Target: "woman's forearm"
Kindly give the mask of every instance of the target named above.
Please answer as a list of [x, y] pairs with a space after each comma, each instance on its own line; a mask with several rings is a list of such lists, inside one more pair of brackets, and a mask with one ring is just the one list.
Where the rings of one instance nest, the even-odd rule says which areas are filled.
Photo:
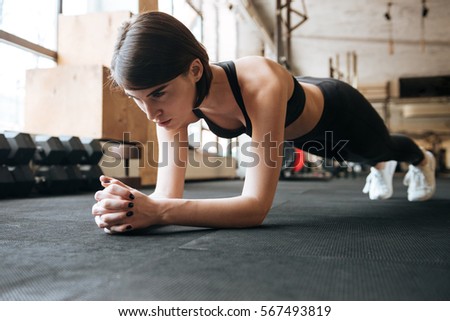
[[267, 214], [268, 210], [263, 208], [257, 199], [247, 196], [238, 196], [229, 198], [217, 199], [162, 199], [158, 200], [160, 217], [160, 223], [163, 225], [180, 225], [225, 228], [236, 228], [257, 226], [261, 224]]

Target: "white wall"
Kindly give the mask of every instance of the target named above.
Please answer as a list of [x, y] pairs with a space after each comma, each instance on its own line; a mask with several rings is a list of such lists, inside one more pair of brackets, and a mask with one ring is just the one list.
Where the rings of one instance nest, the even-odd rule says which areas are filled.
[[374, 83], [398, 79], [399, 77], [450, 74], [450, 0], [428, 0], [429, 13], [425, 21], [425, 35], [426, 45], [425, 52], [422, 52], [419, 42], [421, 35], [420, 23], [421, 19], [421, 0], [395, 0], [391, 10], [394, 45], [394, 54], [390, 55], [388, 50], [389, 24], [384, 15], [387, 9], [387, 0], [366, 0], [362, 1], [348, 0], [306, 0], [307, 9], [309, 20], [294, 32], [292, 45], [293, 49], [293, 65], [298, 72], [304, 75], [319, 76], [328, 76], [328, 58], [341, 54], [341, 66], [345, 67], [345, 52], [350, 51], [356, 51], [359, 60], [358, 65], [360, 83]]
[[[425, 51], [421, 46], [421, 28], [422, 0], [392, 0], [391, 15], [391, 23], [383, 17], [387, 10], [388, 0], [305, 0], [308, 17], [307, 21], [292, 33], [292, 55], [290, 61], [294, 74], [322, 77], [329, 77], [329, 58], [340, 54], [340, 69], [346, 72], [346, 52], [356, 52], [358, 60], [358, 86], [391, 82], [393, 96], [398, 96], [398, 79], [402, 77], [450, 75], [450, 0], [426, 0], [426, 4], [429, 9], [428, 15], [425, 19]], [[446, 108], [449, 112], [438, 117], [426, 117], [406, 119], [403, 115], [405, 107], [398, 104], [391, 105], [391, 115], [390, 124], [393, 131], [400, 131], [422, 135], [432, 131], [441, 134], [443, 140], [447, 140], [446, 145], [450, 146], [448, 139], [450, 132], [450, 100], [437, 106], [441, 109]], [[273, 25], [275, 13], [270, 7], [273, 3], [268, 0], [255, 0], [265, 15], [270, 15], [273, 19], [268, 25]], [[392, 37], [394, 42], [393, 55], [389, 51], [390, 26], [392, 26]], [[301, 0], [292, 1], [292, 6], [302, 12]], [[450, 152], [448, 152], [446, 163], [450, 164]], [[424, 109], [429, 110], [433, 106], [425, 104]], [[247, 49], [240, 48], [239, 52], [246, 52]], [[253, 43], [249, 42], [249, 46], [254, 47]], [[245, 41], [239, 43], [245, 45]]]

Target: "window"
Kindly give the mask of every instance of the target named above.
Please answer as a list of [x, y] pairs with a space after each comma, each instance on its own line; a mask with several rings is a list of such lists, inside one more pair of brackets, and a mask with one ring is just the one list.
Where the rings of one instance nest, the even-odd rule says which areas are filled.
[[[23, 124], [23, 115], [25, 92], [25, 84], [26, 70], [37, 68], [48, 68], [56, 65], [54, 61], [30, 50], [25, 49], [19, 45], [15, 44], [15, 40], [6, 41], [0, 38], [0, 130], [20, 130]], [[20, 40], [22, 39], [45, 48], [52, 50], [56, 50], [57, 44], [57, 18], [59, 1], [55, 0], [0, 0], [0, 30], [7, 33]]]
[[124, 11], [130, 11], [137, 14], [139, 8], [138, 7], [139, 2], [136, 0], [64, 0], [63, 3], [62, 11], [64, 15], [79, 15], [96, 12]]
[[49, 68], [57, 65], [54, 61], [6, 44], [0, 43], [0, 53], [1, 51], [0, 68], [0, 129], [6, 130], [20, 130], [23, 124], [23, 115], [25, 91], [26, 70], [37, 68]]
[[52, 50], [56, 50], [58, 1], [56, 0], [0, 0], [0, 29], [24, 39]]
[[203, 0], [189, 0], [172, 0], [168, 1], [159, 1], [158, 6], [159, 6], [159, 10], [165, 12], [174, 16], [189, 28], [189, 29], [200, 42], [204, 41], [203, 40], [203, 16], [202, 14]]

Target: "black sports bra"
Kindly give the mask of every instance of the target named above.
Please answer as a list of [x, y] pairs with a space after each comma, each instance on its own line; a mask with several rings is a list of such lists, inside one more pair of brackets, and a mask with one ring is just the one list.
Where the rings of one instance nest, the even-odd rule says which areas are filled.
[[[223, 68], [226, 74], [235, 99], [245, 118], [246, 125], [236, 129], [226, 129], [219, 126], [206, 117], [204, 113], [198, 108], [193, 109], [193, 111], [196, 116], [205, 120], [210, 130], [219, 137], [230, 138], [236, 137], [244, 133], [251, 136], [252, 132], [252, 126], [251, 121], [247, 113], [242, 96], [238, 82], [235, 65], [232, 61], [227, 61], [225, 62], [215, 63]], [[296, 79], [293, 76], [294, 86], [294, 90], [292, 95], [287, 103], [287, 109], [286, 114], [285, 127], [289, 126], [292, 123], [302, 114], [305, 103], [305, 94], [303, 89]]]

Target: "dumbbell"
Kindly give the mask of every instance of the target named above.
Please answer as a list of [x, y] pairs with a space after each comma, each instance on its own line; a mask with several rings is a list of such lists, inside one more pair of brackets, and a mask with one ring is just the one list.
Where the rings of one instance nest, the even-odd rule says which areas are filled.
[[33, 162], [37, 165], [60, 165], [67, 154], [64, 146], [58, 137], [55, 137], [43, 135], [38, 135], [34, 137], [34, 139], [37, 149], [34, 155]]
[[0, 133], [0, 164], [5, 164], [11, 150], [11, 148], [8, 142], [8, 141], [3, 133]]
[[69, 183], [70, 185], [69, 177], [64, 167], [59, 165], [52, 165], [50, 166], [41, 166], [37, 168], [35, 173], [36, 177], [37, 183], [36, 187], [39, 192], [45, 194], [62, 194], [73, 188], [68, 188]]
[[10, 167], [9, 170], [13, 178], [14, 182], [14, 186], [12, 190], [12, 196], [17, 196], [24, 197], [29, 195], [33, 189], [36, 183], [34, 173], [28, 165], [17, 165], [19, 166]]
[[13, 196], [12, 190], [13, 191], [15, 187], [14, 182], [15, 184], [14, 178], [8, 169], [5, 165], [0, 165], [0, 198], [11, 196]]
[[34, 139], [37, 149], [34, 155], [33, 162], [37, 165], [35, 173], [37, 184], [37, 189], [40, 193], [47, 194], [60, 194], [67, 191], [69, 185], [69, 178], [63, 165], [62, 164], [63, 160], [66, 156], [66, 150], [59, 138], [45, 135], [36, 135]]
[[83, 176], [79, 167], [79, 165], [85, 160], [89, 158], [89, 156], [84, 146], [79, 137], [73, 136], [61, 136], [60, 139], [65, 149], [66, 154], [62, 162], [65, 167], [66, 172], [69, 178], [69, 183], [67, 192], [72, 192], [79, 191], [83, 183]]
[[11, 166], [22, 165], [29, 165], [30, 162], [36, 150], [36, 146], [33, 141], [30, 135], [26, 133], [12, 132], [5, 132], [4, 134], [10, 146], [10, 151], [8, 156], [6, 160], [6, 164]]
[[99, 140], [98, 139], [88, 138], [82, 138], [81, 141], [86, 152], [85, 156], [84, 156], [79, 164], [97, 165], [100, 161], [103, 155], [103, 150]]
[[92, 190], [101, 188], [98, 178], [102, 173], [101, 169], [97, 165], [103, 154], [103, 152], [99, 141], [95, 139], [84, 139], [81, 141], [78, 137], [72, 136], [53, 137], [40, 135], [35, 137], [35, 142], [38, 148], [33, 161], [40, 166], [36, 169], [36, 174], [38, 181], [38, 190], [42, 193], [52, 194], [69, 193], [73, 193], [77, 192], [81, 189], [86, 190]]
[[8, 142], [4, 135], [5, 134], [0, 133], [0, 197], [10, 196], [10, 192], [13, 186], [14, 181], [12, 176], [7, 167], [4, 165], [8, 156], [10, 152], [10, 147]]
[[[0, 157], [6, 166], [14, 181], [14, 184], [4, 193], [10, 196], [25, 196], [30, 194], [35, 184], [34, 175], [30, 167], [30, 162], [36, 150], [36, 146], [29, 134], [16, 132], [5, 132], [4, 137], [9, 145], [9, 153], [4, 151], [7, 147], [2, 138], [0, 141], [3, 141], [1, 149], [4, 149], [1, 153], [2, 155], [9, 154], [6, 157], [2, 156]], [[10, 178], [5, 177], [5, 184], [8, 186]], [[3, 164], [2, 167], [6, 167]], [[5, 173], [4, 168], [3, 171]]]
[[72, 165], [81, 164], [84, 160], [88, 159], [88, 155], [84, 146], [79, 137], [73, 136], [61, 136], [59, 138], [61, 142], [65, 149], [66, 154], [62, 161], [62, 165]]
[[10, 190], [12, 186], [13, 179], [6, 166], [4, 166], [5, 163], [10, 151], [10, 147], [8, 142], [4, 135], [5, 134], [0, 133], [0, 197], [8, 196]]
[[36, 175], [38, 182], [38, 190], [42, 193], [50, 194], [73, 193], [78, 192], [83, 181], [83, 177], [79, 168], [79, 163], [88, 156], [83, 145], [78, 137], [72, 136], [53, 137], [49, 136], [40, 135], [35, 137], [35, 141], [37, 146], [37, 152], [35, 153], [34, 162], [39, 166], [36, 171]]
[[92, 190], [97, 190], [102, 188], [99, 179], [99, 177], [104, 174], [99, 164], [100, 161], [103, 156], [103, 150], [99, 140], [90, 138], [84, 138], [80, 140], [84, 146], [87, 156], [83, 158], [81, 164], [80, 168], [83, 178], [83, 182], [82, 189], [91, 191]]

